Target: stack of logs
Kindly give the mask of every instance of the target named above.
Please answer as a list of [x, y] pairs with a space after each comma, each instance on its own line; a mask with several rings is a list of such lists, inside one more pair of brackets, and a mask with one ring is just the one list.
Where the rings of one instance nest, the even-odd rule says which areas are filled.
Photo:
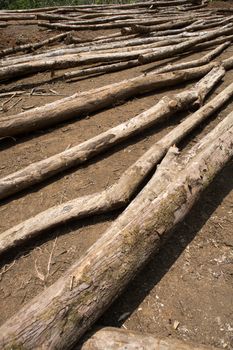
[[[0, 234], [0, 254], [19, 248], [27, 241], [71, 219], [78, 219], [120, 208], [122, 213], [102, 236], [60, 279], [31, 301], [0, 328], [0, 349], [71, 349], [110, 305], [152, 255], [158, 251], [173, 229], [185, 216], [203, 191], [233, 155], [233, 113], [231, 113], [182, 157], [175, 146], [231, 99], [233, 95], [233, 83], [204, 104], [206, 97], [233, 67], [233, 57], [223, 60], [216, 58], [231, 45], [233, 38], [233, 12], [222, 9], [209, 9], [206, 2], [182, 0], [161, 0], [147, 2], [119, 5], [94, 5], [50, 8], [0, 12], [0, 28], [18, 22], [36, 24], [40, 27], [61, 32], [43, 41], [6, 48], [0, 51], [0, 81], [7, 83], [22, 77], [48, 71], [80, 67], [51, 77], [50, 81], [66, 80], [66, 82], [122, 70], [181, 55], [209, 49], [208, 53], [198, 59], [177, 63], [165, 64], [149, 73], [64, 98], [48, 104], [14, 115], [0, 117], [0, 138], [12, 137], [42, 129], [46, 132], [50, 126], [80, 118], [113, 105], [117, 101], [124, 103], [127, 99], [163, 88], [193, 81], [193, 86], [169, 97], [165, 96], [151, 108], [129, 120], [86, 141], [1, 178], [0, 183], [0, 199], [8, 198], [20, 191], [83, 163], [128, 138], [170, 118], [177, 112], [187, 110], [191, 105], [197, 110], [156, 143], [125, 171], [117, 182], [103, 191], [77, 198], [46, 210]], [[196, 350], [206, 348], [169, 340], [160, 340], [148, 335], [141, 335], [114, 329], [99, 330], [80, 347], [84, 349], [124, 349], [118, 344], [128, 344], [126, 349], [173, 349]], [[100, 29], [117, 29], [117, 32], [88, 40], [82, 38], [81, 31], [86, 30], [94, 31]], [[148, 183], [139, 191], [142, 185], [150, 177]]]

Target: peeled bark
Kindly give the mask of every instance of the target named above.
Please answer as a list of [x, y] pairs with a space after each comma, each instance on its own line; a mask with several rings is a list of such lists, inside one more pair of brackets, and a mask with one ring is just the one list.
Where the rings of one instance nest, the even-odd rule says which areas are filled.
[[[72, 219], [78, 219], [126, 206], [143, 181], [155, 167], [172, 145], [178, 143], [188, 135], [201, 123], [214, 113], [233, 96], [233, 83], [224, 90], [212, 100], [177, 126], [169, 133], [157, 142], [132, 165], [126, 170], [117, 182], [103, 191], [71, 200], [58, 206], [53, 207], [23, 222], [0, 234], [0, 254], [12, 248], [22, 244], [28, 240], [33, 238], [45, 230], [51, 229], [60, 224]], [[203, 86], [200, 82], [195, 89], [203, 94]]]
[[151, 334], [146, 333], [142, 333], [110, 327], [106, 327], [98, 330], [87, 339], [84, 344], [79, 347], [79, 350], [122, 350], [127, 348], [127, 350], [143, 349], [150, 350], [216, 350], [218, 349], [210, 346], [198, 345], [193, 343], [181, 341], [182, 340], [167, 338], [158, 338]]
[[177, 111], [185, 108], [198, 99], [203, 100], [206, 95], [216, 83], [221, 79], [224, 74], [224, 70], [217, 68], [208, 74], [200, 83], [195, 90], [189, 90], [183, 93], [178, 94], [172, 98], [166, 97], [154, 106], [130, 120], [96, 136], [95, 137], [69, 149], [48, 158], [32, 164], [25, 168], [0, 179], [0, 198], [5, 198], [10, 195], [17, 192], [67, 169], [80, 164], [94, 156], [133, 135], [144, 130], [149, 127], [163, 120]]
[[198, 153], [192, 156], [183, 169], [174, 179], [172, 175], [164, 189], [164, 177], [159, 175], [160, 171], [169, 175], [169, 170], [162, 166], [140, 193], [95, 244], [56, 282], [23, 307], [0, 328], [0, 348], [49, 349], [71, 349], [82, 336], [120, 294], [129, 282], [148, 260], [154, 254], [158, 251], [165, 240], [171, 234], [171, 230], [185, 217], [202, 192], [210, 183], [216, 175], [233, 155], [233, 113], [231, 113], [211, 132], [213, 141], [200, 148]]

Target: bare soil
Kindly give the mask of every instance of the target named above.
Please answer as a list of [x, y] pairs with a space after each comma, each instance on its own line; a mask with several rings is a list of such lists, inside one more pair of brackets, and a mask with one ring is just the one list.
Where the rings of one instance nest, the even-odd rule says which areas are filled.
[[[177, 227], [170, 239], [157, 256], [153, 257], [124, 293], [102, 317], [97, 324], [119, 326], [129, 329], [152, 333], [158, 336], [168, 336], [233, 350], [233, 175], [233, 160], [222, 171], [201, 197], [184, 222]], [[0, 323], [3, 323], [26, 303], [52, 283], [97, 240], [119, 214], [119, 211], [85, 220], [71, 222], [52, 231], [44, 233], [37, 241], [32, 242], [27, 246], [2, 258], [0, 268]], [[177, 115], [173, 119], [123, 143], [84, 165], [71, 170], [2, 202], [0, 208], [0, 232], [50, 207], [82, 195], [100, 191], [116, 181], [124, 171], [156, 141], [192, 112]], [[184, 89], [192, 83], [185, 85], [167, 89], [133, 99], [121, 105], [116, 100], [116, 105], [103, 111], [60, 125], [47, 131], [41, 131], [29, 136], [0, 140], [0, 177], [4, 176], [32, 163], [64, 150], [116, 125], [127, 120], [155, 104], [161, 97]], [[57, 82], [52, 84], [46, 83], [50, 76], [50, 72], [36, 75], [1, 86], [1, 91], [24, 89], [29, 91], [36, 86], [43, 87], [47, 93], [51, 88], [64, 97], [79, 91], [84, 91], [135, 76], [165, 63], [164, 61], [115, 73], [78, 80], [74, 83]], [[28, 42], [42, 40], [48, 36], [48, 31], [42, 31], [35, 25], [20, 25], [16, 23], [6, 28], [0, 30], [0, 44], [2, 48], [14, 45], [18, 39]], [[181, 145], [182, 149], [187, 149], [208, 132], [233, 109], [233, 100]], [[17, 105], [4, 114], [9, 115], [21, 112], [23, 107], [42, 105], [63, 97], [53, 96], [22, 96], [11, 101], [8, 106], [18, 101]], [[211, 95], [212, 97], [233, 81], [233, 72], [229, 71], [223, 81]], [[97, 32], [82, 32], [82, 36], [90, 37], [111, 33], [111, 30]], [[176, 57], [177, 62], [200, 57], [204, 52], [200, 52], [184, 57]], [[42, 277], [47, 275], [49, 258], [53, 250], [53, 254], [49, 275], [43, 283]], [[219, 58], [224, 58], [232, 56], [232, 48], [228, 48]], [[3, 98], [0, 103], [8, 100]]]

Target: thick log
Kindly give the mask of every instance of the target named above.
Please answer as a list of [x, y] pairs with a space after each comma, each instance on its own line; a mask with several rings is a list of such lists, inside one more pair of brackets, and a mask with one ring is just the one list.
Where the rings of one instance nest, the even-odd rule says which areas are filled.
[[47, 58], [29, 62], [25, 62], [14, 65], [0, 67], [0, 81], [3, 81], [39, 72], [43, 72], [48, 70], [52, 70], [69, 68], [76, 67], [82, 64], [91, 64], [100, 62], [109, 62], [125, 60], [129, 60], [137, 58], [141, 53], [148, 53], [153, 51], [153, 48], [146, 49], [141, 49], [133, 51], [120, 53], [122, 52], [114, 53], [98, 52], [78, 54], [69, 54], [48, 59]]
[[84, 344], [79, 347], [79, 350], [121, 350], [125, 349], [130, 350], [140, 349], [153, 350], [221, 350], [211, 346], [199, 345], [193, 343], [181, 341], [182, 340], [167, 338], [160, 338], [148, 333], [142, 333], [110, 327], [106, 327], [96, 331], [86, 340]]
[[23, 20], [35, 20], [36, 18], [36, 16], [32, 14], [8, 14], [10, 13], [2, 14], [0, 12], [0, 20], [6, 21], [17, 20], [17, 21], [21, 20], [25, 21]]
[[118, 101], [122, 101], [134, 96], [147, 93], [161, 87], [173, 86], [180, 83], [200, 78], [209, 72], [213, 66], [209, 64], [201, 67], [179, 72], [162, 74], [158, 76], [154, 74], [142, 75], [132, 79], [124, 80], [118, 83], [107, 85], [97, 89], [93, 89], [88, 92], [81, 93], [77, 93], [69, 97], [48, 104], [44, 106], [35, 108], [25, 112], [15, 115], [1, 118], [0, 125], [0, 137], [11, 136], [25, 132], [52, 125], [81, 115], [86, 113], [90, 113], [110, 106]]
[[179, 64], [170, 64], [166, 65], [163, 67], [153, 70], [154, 73], [162, 73], [179, 70], [191, 68], [203, 65], [208, 63], [213, 59], [223, 52], [231, 43], [230, 41], [227, 41], [205, 55], [198, 59], [190, 61], [178, 63]]
[[[188, 135], [201, 123], [214, 113], [233, 96], [233, 83], [216, 97], [173, 129], [173, 130], [156, 143], [131, 166], [126, 170], [117, 182], [102, 192], [78, 198], [51, 208], [23, 222], [0, 234], [0, 254], [12, 248], [22, 244], [28, 240], [33, 238], [45, 230], [51, 229], [60, 224], [72, 219], [80, 219], [88, 216], [105, 212], [114, 209], [124, 207], [130, 200], [139, 187], [142, 182], [154, 168], [171, 146], [178, 143]], [[201, 81], [196, 87], [197, 91], [201, 92], [203, 100], [203, 91], [204, 85]], [[210, 90], [208, 86], [205, 91]]]
[[[164, 241], [168, 238], [172, 230], [187, 214], [202, 192], [210, 183], [216, 175], [233, 155], [233, 113], [230, 113], [211, 133], [207, 135], [207, 142], [202, 140], [198, 153], [192, 156], [183, 169], [173, 180], [172, 174], [164, 189], [164, 177], [159, 174], [159, 169], [140, 193], [127, 208], [94, 245], [56, 282], [27, 304], [4, 324], [0, 327], [0, 345], [2, 349], [14, 348], [35, 349], [71, 349], [80, 338], [113, 302], [148, 259], [159, 250]], [[165, 173], [170, 175], [165, 163], [161, 170], [161, 174]], [[208, 143], [208, 139], [215, 140]]]
[[62, 48], [47, 51], [47, 52], [35, 55], [26, 55], [15, 58], [7, 59], [1, 61], [1, 65], [4, 67], [12, 66], [27, 62], [30, 64], [37, 61], [53, 59], [57, 57], [56, 61], [58, 62], [61, 56], [77, 54], [82, 54], [77, 58], [80, 65], [84, 59], [84, 63], [92, 63], [95, 61], [99, 62], [104, 61], [115, 61], [121, 59], [129, 59], [132, 57], [138, 57], [139, 52], [148, 52], [153, 50], [154, 48], [179, 43], [183, 41], [182, 37], [176, 39], [162, 40], [157, 42], [155, 40], [150, 43], [130, 45], [126, 45], [122, 42], [118, 42], [113, 44], [107, 43], [109, 44], [83, 46], [78, 48], [74, 47]]
[[173, 20], [167, 23], [159, 25], [150, 26], [146, 26], [135, 24], [136, 25], [132, 24], [131, 26], [133, 33], [147, 34], [154, 31], [160, 31], [164, 30], [180, 28], [185, 27], [191, 23], [195, 22], [194, 21], [194, 19], [190, 19], [188, 20], [184, 20], [176, 21], [178, 20]]
[[[179, 94], [173, 99], [165, 98], [165, 102], [163, 99], [153, 107], [128, 121], [117, 126], [107, 131], [96, 136], [95, 137], [69, 149], [48, 158], [32, 164], [25, 168], [0, 179], [0, 198], [4, 198], [12, 194], [17, 192], [56, 174], [76, 165], [80, 164], [97, 154], [135, 134], [142, 131], [169, 116], [176, 111], [181, 110], [199, 98], [203, 99], [206, 94], [225, 73], [221, 68], [210, 72], [207, 76], [207, 82], [204, 78], [204, 84], [201, 82], [197, 89]], [[203, 95], [200, 98], [200, 93]]]
[[44, 46], [55, 42], [60, 41], [66, 38], [69, 33], [64, 33], [66, 34], [60, 34], [52, 37], [43, 41], [35, 43], [22, 45], [17, 46], [10, 48], [5, 49], [0, 51], [0, 58], [8, 55], [16, 53], [22, 51], [33, 51]]
[[[82, 93], [78, 93], [71, 96], [43, 106], [35, 108], [30, 110], [13, 116], [1, 117], [0, 124], [0, 137], [12, 136], [35, 130], [57, 124], [62, 121], [66, 121], [70, 119], [94, 112], [110, 106], [118, 101], [122, 102], [133, 96], [141, 95], [159, 88], [177, 85], [177, 84], [201, 78], [211, 70], [217, 64], [214, 62], [203, 66], [182, 71], [160, 74], [160, 75], [151, 73], [146, 75], [141, 75], [135, 78], [126, 80]], [[233, 68], [233, 57], [221, 62], [226, 70]]]
[[233, 34], [233, 27], [231, 27], [225, 26], [218, 30], [214, 31], [200, 37], [195, 38], [179, 44], [168, 47], [164, 47], [163, 49], [160, 49], [156, 52], [140, 55], [138, 59], [140, 63], [144, 64], [148, 63], [162, 59], [167, 58], [173, 55], [183, 52], [188, 49], [196, 45], [209, 40], [214, 39], [220, 36], [228, 34]]
[[[125, 69], [132, 68], [130, 67], [135, 67], [139, 64], [138, 60], [132, 60], [130, 61], [111, 64], [83, 69], [73, 71], [65, 73], [60, 77], [55, 78], [55, 80], [67, 79], [71, 82], [75, 81], [74, 77], [75, 78], [86, 76], [93, 74], [102, 74], [119, 71]], [[176, 64], [169, 64], [157, 69], [153, 70], [154, 73], [161, 73], [178, 70], [191, 68], [195, 67], [200, 66], [209, 62], [227, 48], [231, 43], [230, 41], [225, 41], [224, 39], [224, 43], [213, 50], [204, 56], [199, 59], [182, 63]]]
[[228, 41], [232, 42], [233, 40], [233, 35], [228, 35], [230, 36], [225, 36], [212, 40], [211, 40], [207, 42], [196, 45], [192, 50], [193, 51], [198, 52], [204, 49], [214, 46], [224, 43]]

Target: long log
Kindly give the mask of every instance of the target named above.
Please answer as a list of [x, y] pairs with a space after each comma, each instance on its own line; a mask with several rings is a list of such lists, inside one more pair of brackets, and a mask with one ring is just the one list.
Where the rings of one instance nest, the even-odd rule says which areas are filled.
[[11, 47], [13, 48], [8, 48], [0, 51], [0, 58], [4, 57], [8, 55], [22, 51], [33, 51], [46, 45], [62, 40], [66, 38], [69, 33], [63, 33], [44, 40], [36, 43], [22, 45]]
[[[0, 328], [0, 345], [2, 349], [14, 348], [35, 349], [71, 349], [82, 336], [120, 294], [129, 282], [154, 253], [158, 251], [165, 240], [171, 234], [171, 230], [185, 217], [202, 192], [210, 183], [216, 175], [233, 155], [233, 113], [230, 113], [206, 138], [215, 139], [211, 143], [204, 142], [198, 153], [190, 159], [182, 171], [168, 182], [168, 186], [164, 187], [164, 177], [159, 176], [159, 169], [140, 193], [127, 208], [94, 245], [56, 282], [23, 307]], [[165, 165], [165, 171], [162, 166], [161, 172], [169, 173]]]
[[76, 67], [82, 64], [91, 64], [100, 62], [109, 62], [134, 59], [138, 57], [142, 53], [148, 53], [153, 51], [153, 48], [149, 48], [145, 49], [139, 49], [134, 51], [126, 52], [121, 53], [121, 52], [114, 53], [98, 52], [78, 54], [69, 54], [48, 59], [47, 58], [29, 62], [25, 62], [14, 65], [0, 67], [0, 81], [9, 80], [13, 78], [17, 78], [38, 72], [43, 72], [48, 70], [52, 70], [69, 68]]
[[125, 349], [130, 350], [140, 349], [153, 350], [221, 350], [211, 346], [199, 345], [193, 343], [187, 342], [172, 338], [160, 338], [148, 333], [142, 333], [110, 327], [106, 327], [96, 331], [84, 342], [84, 344], [79, 347], [79, 350], [121, 350]]
[[140, 52], [151, 51], [155, 48], [158, 47], [175, 44], [182, 42], [183, 40], [181, 37], [176, 39], [172, 39], [155, 42], [157, 41], [155, 39], [154, 42], [137, 45], [126, 45], [122, 42], [118, 42], [114, 44], [109, 44], [84, 46], [76, 48], [76, 47], [61, 48], [54, 50], [47, 51], [47, 52], [35, 55], [26, 55], [15, 58], [2, 60], [1, 66], [7, 67], [16, 65], [27, 62], [31, 65], [34, 61], [54, 59], [56, 56], [60, 60], [59, 56], [78, 54], [89, 54], [82, 56], [75, 56], [79, 59], [77, 61], [80, 65], [84, 59], [87, 64], [90, 62], [113, 61], [121, 59], [129, 59], [133, 56], [133, 57], [137, 57]]
[[226, 41], [226, 42], [220, 45], [219, 46], [200, 58], [195, 60], [174, 64], [170, 64], [166, 65], [163, 67], [153, 70], [154, 73], [162, 73], [174, 71], [179, 70], [186, 69], [203, 65], [208, 63], [213, 59], [223, 52], [231, 43], [230, 41]]
[[[45, 230], [51, 229], [60, 224], [72, 219], [80, 219], [88, 216], [105, 212], [118, 208], [125, 207], [139, 187], [142, 182], [155, 167], [157, 163], [161, 160], [164, 155], [173, 144], [177, 144], [194, 130], [201, 123], [214, 113], [233, 96], [233, 83], [212, 100], [177, 126], [169, 133], [156, 143], [131, 166], [126, 170], [117, 182], [103, 191], [71, 200], [58, 206], [53, 207], [23, 222], [0, 234], [0, 254], [12, 248], [22, 244], [28, 240], [33, 238]], [[203, 91], [201, 83], [196, 88]]]
[[[85, 114], [94, 112], [110, 106], [118, 101], [124, 101], [133, 96], [141, 95], [159, 88], [177, 85], [177, 84], [201, 78], [211, 70], [217, 64], [213, 62], [203, 66], [182, 71], [160, 74], [160, 75], [151, 73], [146, 75], [141, 75], [135, 78], [124, 80], [118, 83], [107, 85], [103, 87], [79, 94], [78, 93], [71, 96], [46, 105], [41, 107], [38, 107], [16, 115], [5, 117], [1, 117], [0, 124], [0, 137], [12, 136], [23, 133], [54, 125], [62, 121], [66, 121], [75, 117], [79, 117]], [[233, 68], [233, 57], [221, 62], [226, 70]]]
[[[63, 79], [67, 80], [67, 78], [70, 82], [75, 81], [74, 77], [75, 78], [86, 76], [94, 74], [103, 74], [113, 72], [138, 66], [139, 64], [138, 60], [131, 60], [131, 61], [116, 63], [94, 67], [77, 70], [65, 73], [61, 76], [54, 79], [57, 80]], [[153, 70], [154, 73], [161, 73], [178, 70], [184, 69], [191, 68], [203, 65], [209, 62], [227, 48], [231, 43], [230, 41], [225, 41], [224, 39], [224, 43], [208, 53], [204, 56], [199, 59], [177, 64], [168, 64], [163, 67], [159, 68]]]
[[162, 59], [167, 58], [173, 55], [183, 52], [188, 49], [196, 45], [206, 41], [211, 40], [223, 35], [227, 35], [233, 34], [233, 27], [231, 27], [227, 26], [223, 27], [218, 30], [213, 31], [208, 34], [189, 40], [186, 41], [186, 42], [171, 46], [172, 47], [165, 47], [162, 49], [160, 49], [156, 52], [145, 54], [140, 55], [138, 59], [140, 63], [144, 64], [156, 61]]
[[160, 101], [154, 106], [130, 120], [96, 136], [95, 137], [69, 149], [48, 158], [32, 164], [25, 168], [0, 179], [0, 199], [5, 198], [10, 195], [17, 192], [56, 174], [74, 166], [82, 163], [94, 156], [131, 136], [132, 136], [161, 121], [173, 114], [174, 112], [185, 108], [191, 103], [195, 102], [198, 98], [202, 100], [210, 89], [221, 79], [224, 74], [224, 70], [218, 68], [210, 72], [200, 85], [198, 85], [196, 90], [191, 90], [177, 95], [173, 98], [166, 97]]

